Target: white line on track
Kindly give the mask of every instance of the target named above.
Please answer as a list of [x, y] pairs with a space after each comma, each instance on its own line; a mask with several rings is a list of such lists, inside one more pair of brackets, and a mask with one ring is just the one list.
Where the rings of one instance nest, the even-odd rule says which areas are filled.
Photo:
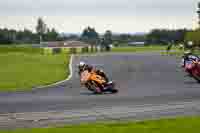
[[36, 89], [44, 88], [49, 87], [51, 87], [65, 82], [71, 79], [73, 75], [72, 68], [72, 66], [74, 55], [71, 55], [70, 59], [69, 68], [69, 72], [70, 74], [67, 78], [67, 79], [61, 81], [48, 85], [35, 87], [33, 90]]

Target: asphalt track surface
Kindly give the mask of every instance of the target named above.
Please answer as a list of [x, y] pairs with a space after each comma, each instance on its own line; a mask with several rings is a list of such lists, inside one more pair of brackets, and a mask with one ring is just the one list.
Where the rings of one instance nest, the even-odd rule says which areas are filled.
[[[164, 116], [191, 115], [200, 115], [200, 84], [188, 77], [185, 77], [185, 74], [179, 66], [180, 58], [172, 56], [162, 56], [157, 53], [140, 53], [128, 54], [122, 53], [120, 54], [109, 54], [94, 56], [74, 56], [72, 64], [73, 72], [72, 78], [68, 81], [49, 87], [41, 89], [36, 89], [30, 92], [0, 93], [0, 128], [45, 126], [51, 123], [61, 123], [86, 122], [100, 120], [119, 120], [124, 118], [131, 119], [142, 119], [159, 118]], [[116, 88], [120, 90], [118, 94], [94, 95], [83, 87], [80, 86], [76, 63], [80, 61], [84, 61], [103, 69], [107, 73], [109, 77], [117, 83]]]

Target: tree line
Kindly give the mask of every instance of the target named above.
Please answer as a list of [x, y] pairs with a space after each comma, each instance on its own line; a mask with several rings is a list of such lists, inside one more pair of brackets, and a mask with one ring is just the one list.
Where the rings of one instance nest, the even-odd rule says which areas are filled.
[[195, 40], [196, 44], [198, 41], [200, 33], [199, 31], [194, 31], [186, 29], [168, 30], [170, 29], [154, 29], [148, 33], [146, 34], [137, 35], [127, 34], [113, 34], [112, 31], [108, 30], [102, 35], [101, 35], [93, 28], [89, 26], [84, 29], [83, 30], [81, 35], [80, 36], [76, 35], [67, 36], [59, 34], [54, 28], [48, 28], [47, 23], [46, 25], [42, 18], [38, 18], [37, 22], [37, 26], [35, 27], [36, 31], [35, 33], [30, 30], [26, 29], [17, 31], [17, 30], [10, 29], [4, 28], [5, 29], [0, 29], [0, 44], [16, 44], [27, 43], [25, 44], [39, 43], [43, 41], [62, 41], [70, 39], [84, 41], [90, 44], [91, 44], [92, 47], [98, 45], [105, 46], [103, 47], [108, 48], [108, 45], [111, 44], [121, 45], [126, 44], [129, 42], [145, 42], [148, 44], [159, 44], [178, 43], [182, 43], [189, 40]]
[[52, 41], [63, 40], [63, 38], [59, 36], [59, 33], [53, 28], [51, 29], [47, 27], [47, 26], [42, 19], [43, 18], [39, 18], [38, 21], [36, 28], [36, 33], [30, 30], [25, 28], [24, 30], [17, 30], [4, 28], [0, 28], [0, 44], [16, 44], [27, 43], [25, 44], [39, 43], [41, 41]]
[[[102, 40], [105, 41], [105, 44], [116, 44], [116, 46], [119, 45], [126, 45], [130, 42], [144, 42], [147, 44], [161, 44], [166, 45], [170, 43], [174, 43], [176, 44], [181, 43], [185, 43], [185, 42], [188, 37], [188, 33], [192, 32], [192, 30], [184, 29], [168, 30], [170, 29], [153, 29], [153, 30], [146, 34], [114, 34], [109, 30], [108, 29], [102, 37], [101, 35]], [[94, 30], [96, 29], [92, 28], [89, 27], [85, 29], [84, 30], [81, 37], [83, 41], [87, 41], [93, 44], [96, 42], [98, 42], [99, 34]]]
[[161, 44], [176, 43], [176, 44], [178, 43], [182, 43], [186, 40], [185, 39], [187, 32], [191, 31], [192, 30], [184, 29], [171, 30], [167, 29], [155, 29], [153, 30], [147, 35], [146, 40], [148, 43], [153, 44]]
[[[112, 42], [117, 45], [127, 45], [128, 42], [144, 42], [147, 44], [161, 44], [165, 45], [170, 44], [176, 44], [180, 43], [186, 45], [190, 42], [191, 42], [195, 45], [193, 46], [200, 46], [200, 28], [194, 30], [183, 28], [185, 29], [154, 29], [149, 32], [149, 33], [142, 35], [121, 34], [118, 35], [114, 34], [113, 35], [111, 31], [106, 32], [104, 36], [104, 38], [106, 38], [106, 34], [108, 34], [110, 39], [105, 39], [109, 41], [110, 42], [106, 44], [108, 44]], [[198, 4], [198, 11], [197, 11], [199, 18], [199, 27], [200, 27], [200, 1]], [[93, 29], [91, 29], [91, 32], [97, 32]], [[99, 34], [94, 33], [94, 36], [96, 36]], [[93, 38], [92, 36], [91, 34], [91, 38]], [[88, 29], [85, 30], [87, 31]], [[85, 33], [85, 31], [83, 32], [84, 33]], [[86, 34], [82, 34], [84, 35]]]

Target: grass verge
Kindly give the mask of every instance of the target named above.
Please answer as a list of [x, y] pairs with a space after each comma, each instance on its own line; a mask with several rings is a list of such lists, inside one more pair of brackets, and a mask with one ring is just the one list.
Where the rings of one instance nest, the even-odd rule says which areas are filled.
[[68, 76], [69, 72], [68, 68], [69, 60], [70, 56], [66, 54], [52, 55], [30, 54], [29, 54], [22, 52], [9, 52], [5, 53], [0, 53], [0, 76], [0, 91], [20, 91], [29, 90], [34, 87], [42, 85], [47, 85], [64, 79]]
[[112, 133], [110, 132], [117, 133], [166, 133], [198, 133], [200, 130], [200, 117], [189, 117], [185, 118], [167, 119], [157, 120], [153, 120], [141, 122], [137, 122], [117, 123], [115, 122], [111, 123], [107, 123], [101, 124], [103, 123], [88, 124], [76, 125], [72, 126], [68, 126], [60, 128], [48, 128], [28, 129], [20, 129], [14, 130], [0, 131], [0, 133], [50, 133], [68, 133], [72, 132], [79, 133]]
[[[176, 50], [178, 51], [167, 52], [169, 53], [165, 52], [161, 52], [161, 55], [165, 55], [174, 56], [180, 57], [184, 55], [184, 51], [178, 50], [180, 51]], [[200, 55], [200, 51], [196, 50], [198, 51], [194, 51], [193, 54], [198, 55]]]
[[140, 46], [137, 46], [133, 47], [116, 47], [112, 48], [112, 52], [147, 52], [150, 51], [148, 52], [155, 51], [161, 51], [166, 50], [166, 46], [146, 46], [138, 47]]

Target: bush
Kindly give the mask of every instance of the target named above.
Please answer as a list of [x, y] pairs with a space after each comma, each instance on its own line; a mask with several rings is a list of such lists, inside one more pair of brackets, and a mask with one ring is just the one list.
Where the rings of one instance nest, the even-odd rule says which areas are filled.
[[194, 45], [200, 45], [200, 36], [199, 38], [200, 34], [200, 31], [198, 30], [194, 31], [192, 31], [187, 33], [185, 37], [185, 41], [187, 42], [192, 41]]

